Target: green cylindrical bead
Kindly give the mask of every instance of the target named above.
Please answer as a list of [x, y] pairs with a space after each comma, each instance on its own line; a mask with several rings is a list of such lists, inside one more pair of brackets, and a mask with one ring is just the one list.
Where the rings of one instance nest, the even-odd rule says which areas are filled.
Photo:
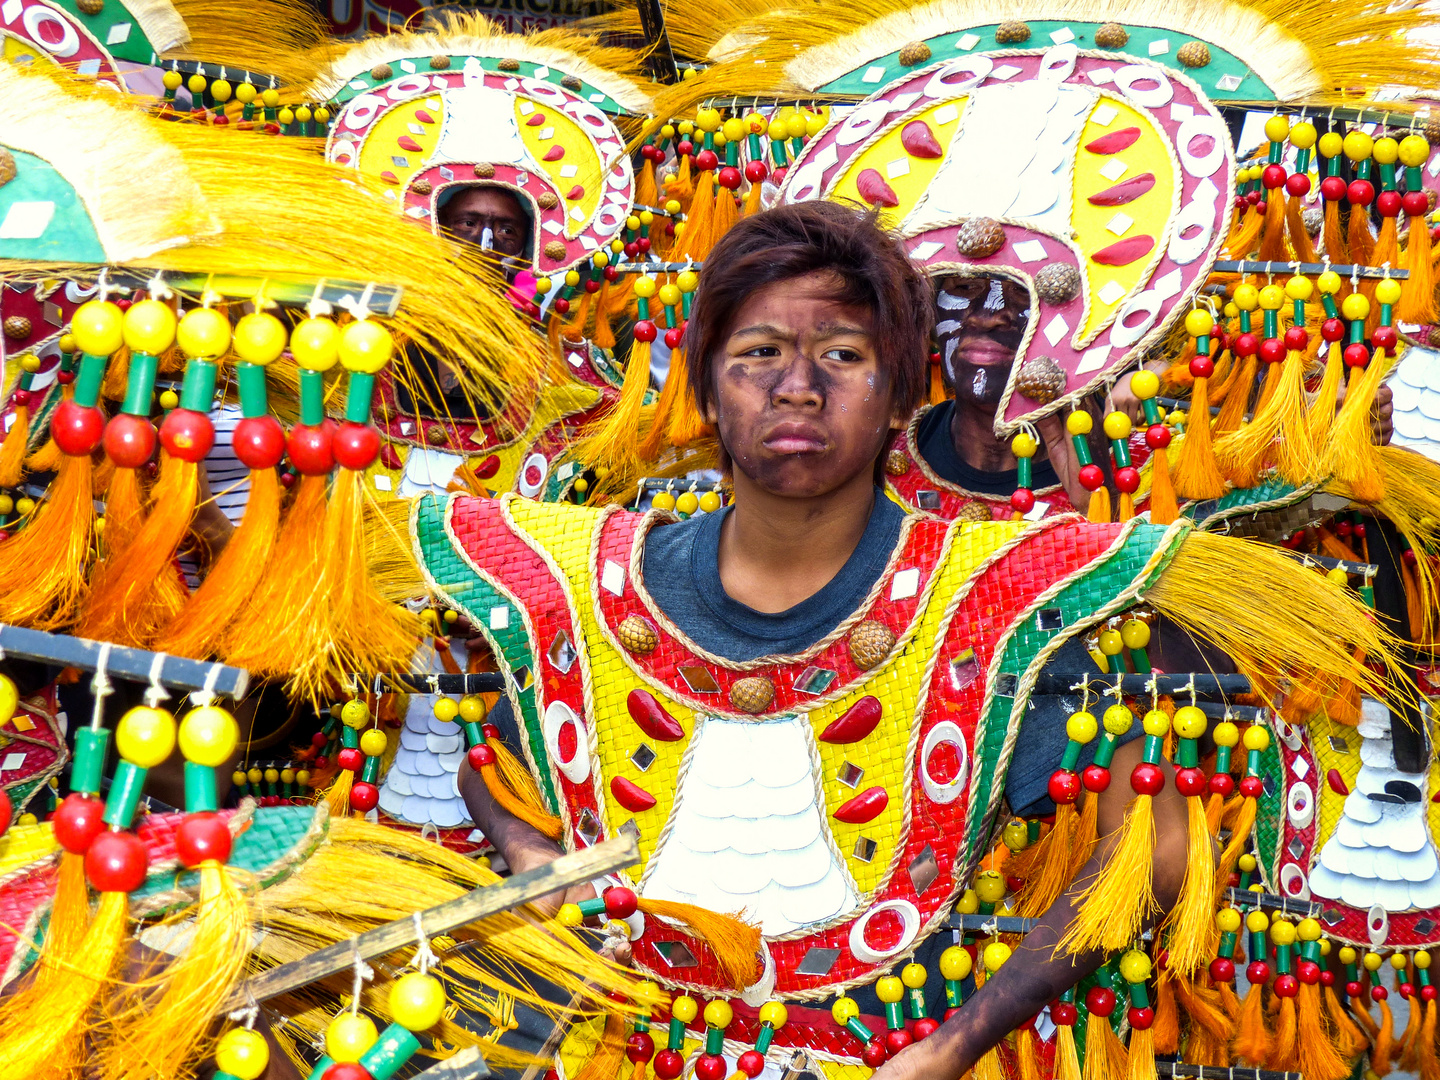
[[667, 1045], [669, 1049], [678, 1051], [683, 1047], [685, 1032], [685, 1023], [677, 1018], [672, 1017], [669, 1022], [668, 1040]]
[[335, 1063], [333, 1058], [325, 1055], [320, 1058], [315, 1067], [309, 1075], [307, 1080], [322, 1080], [324, 1072]]
[[1291, 946], [1287, 945], [1278, 945], [1276, 949], [1276, 970], [1278, 974], [1289, 974], [1291, 971]]
[[268, 397], [266, 385], [265, 368], [260, 365], [242, 362], [236, 364], [236, 376], [243, 418], [256, 418], [266, 415], [268, 411]]
[[150, 412], [156, 376], [158, 369], [158, 357], [147, 353], [134, 352], [131, 354], [127, 382], [127, 392], [120, 412], [135, 416], [148, 416]]
[[1249, 750], [1247, 753], [1247, 775], [1256, 776], [1260, 776], [1261, 766], [1261, 751], [1257, 750]]
[[377, 756], [370, 756], [366, 755], [362, 769], [361, 780], [365, 782], [373, 784], [377, 782], [379, 774], [380, 764], [380, 758]]
[[963, 1003], [963, 984], [957, 980], [945, 980], [945, 990], [948, 1008], [959, 1008]]
[[1116, 736], [1105, 730], [1101, 735], [1094, 757], [1093, 762], [1096, 766], [1107, 769], [1111, 766], [1116, 748]]
[[1148, 1007], [1149, 1003], [1148, 996], [1145, 983], [1142, 981], [1129, 984], [1129, 994], [1131, 1002], [1131, 1007], [1138, 1008]]
[[117, 768], [106, 803], [102, 821], [119, 829], [128, 828], [132, 821], [140, 799], [148, 770], [123, 759]]
[[885, 1002], [884, 1008], [887, 1027], [893, 1030], [904, 1027], [904, 1020], [901, 1002]]
[[346, 725], [341, 728], [341, 742], [343, 747], [348, 748], [359, 748], [359, 735], [356, 729]]
[[1163, 757], [1163, 737], [1146, 734], [1143, 752], [1143, 760], [1150, 764], [1158, 764]]
[[761, 1027], [756, 1040], [755, 1049], [762, 1054], [766, 1053], [772, 1043], [775, 1033], [774, 1026], [768, 1023], [763, 1023]]
[[208, 359], [191, 359], [187, 365], [182, 386], [182, 391], [180, 403], [181, 408], [201, 413], [208, 413], [212, 407], [217, 377], [217, 363]]
[[1148, 655], [1146, 649], [1129, 649], [1129, 653], [1137, 674], [1150, 674], [1152, 670], [1151, 664], [1148, 659]]
[[1082, 466], [1092, 464], [1092, 460], [1087, 441], [1083, 435], [1073, 435], [1071, 438], [1077, 459]]
[[598, 897], [580, 901], [576, 904], [584, 917], [592, 917], [600, 915], [604, 913], [606, 909], [604, 898]]
[[1180, 738], [1177, 750], [1177, 762], [1181, 768], [1192, 768], [1199, 766], [1198, 739]]
[[639, 320], [649, 320], [651, 317], [649, 299], [645, 297], [639, 297], [637, 300], [637, 312]]
[[390, 1080], [419, 1048], [420, 1044], [413, 1033], [396, 1023], [391, 1023], [380, 1035], [379, 1039], [360, 1059], [359, 1064], [366, 1069], [374, 1080]]
[[723, 1051], [724, 1029], [712, 1026], [707, 1026], [705, 1044], [705, 1053], [713, 1055], [718, 1055]]
[[1217, 746], [1215, 771], [1217, 774], [1230, 772], [1233, 747], [1229, 746]]
[[471, 747], [485, 743], [486, 741], [481, 723], [477, 721], [465, 721], [463, 725], [467, 740], [467, 746]]
[[920, 987], [908, 988], [907, 995], [911, 1019], [916, 1020], [927, 1017], [927, 1011], [924, 989]]
[[71, 791], [94, 795], [101, 791], [105, 759], [108, 751], [110, 731], [104, 728], [95, 729], [86, 727], [77, 733], [71, 778]]
[[863, 1043], [868, 1043], [875, 1037], [872, 1031], [856, 1017], [849, 1020], [845, 1025], [847, 1029], [853, 1035]]
[[1078, 763], [1079, 756], [1083, 748], [1082, 744], [1072, 739], [1068, 741], [1058, 769], [1069, 772], [1074, 772]]
[[1249, 933], [1250, 942], [1248, 951], [1252, 962], [1256, 960], [1268, 960], [1269, 955], [1268, 946], [1268, 939], [1264, 931], [1253, 932]]
[[184, 766], [185, 808], [188, 813], [193, 813], [214, 811], [218, 809], [216, 774], [213, 767], [187, 761]]
[[369, 423], [376, 380], [375, 374], [356, 371], [351, 371], [349, 379], [346, 413], [346, 420], [353, 423]]
[[1027, 489], [1032, 486], [1032, 460], [1027, 457], [1022, 457], [1017, 460], [1017, 487]]
[[1218, 949], [1218, 956], [1227, 959], [1233, 959], [1234, 950], [1238, 941], [1238, 932], [1223, 932], [1220, 941]]
[[787, 157], [783, 140], [779, 139], [773, 139], [771, 145], [773, 164], [778, 167], [784, 167], [787, 163]]
[[1328, 318], [1338, 318], [1340, 313], [1333, 294], [1322, 294], [1321, 301], [1324, 309]]
[[1279, 337], [1278, 326], [1278, 310], [1265, 309], [1263, 314], [1264, 334], [1266, 338], [1275, 338]]
[[324, 402], [324, 377], [322, 372], [302, 368], [299, 373], [300, 401], [300, 423], [305, 426], [316, 426], [325, 420]]

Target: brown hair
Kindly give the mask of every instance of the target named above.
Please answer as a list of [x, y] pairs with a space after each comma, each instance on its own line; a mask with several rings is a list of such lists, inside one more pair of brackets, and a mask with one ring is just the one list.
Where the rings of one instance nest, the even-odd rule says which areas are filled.
[[907, 415], [919, 405], [928, 385], [928, 359], [933, 313], [930, 284], [896, 239], [879, 226], [876, 213], [829, 201], [811, 201], [781, 206], [743, 219], [723, 235], [705, 261], [685, 334], [690, 389], [702, 413], [708, 412], [715, 399], [716, 364], [740, 307], [756, 292], [772, 284], [819, 272], [831, 272], [841, 280], [831, 299], [844, 305], [868, 308], [872, 317], [871, 331], [898, 415]]

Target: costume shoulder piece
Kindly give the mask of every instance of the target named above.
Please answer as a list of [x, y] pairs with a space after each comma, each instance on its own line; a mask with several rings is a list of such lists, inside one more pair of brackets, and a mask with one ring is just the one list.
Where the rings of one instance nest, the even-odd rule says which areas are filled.
[[[496, 642], [528, 733], [527, 753], [565, 822], [566, 843], [580, 847], [622, 830], [637, 832], [643, 860], [633, 879], [643, 896], [747, 915], [760, 923], [777, 994], [809, 1001], [870, 977], [937, 930], [983, 848], [1028, 690], [1023, 678], [1065, 639], [1112, 612], [1155, 574], [1183, 533], [1139, 524], [1091, 526], [1076, 521], [956, 524], [910, 519], [890, 564], [865, 602], [826, 637], [801, 654], [736, 664], [698, 648], [654, 603], [643, 582], [642, 541], [657, 519], [624, 512], [456, 497], [421, 500], [413, 518], [417, 550], [433, 584]], [[636, 957], [645, 968], [686, 984], [725, 985], [705, 944], [652, 919], [636, 939]], [[905, 927], [899, 941], [883, 944], [870, 923], [883, 912], [893, 912]], [[678, 946], [695, 959], [695, 970], [674, 972]]]

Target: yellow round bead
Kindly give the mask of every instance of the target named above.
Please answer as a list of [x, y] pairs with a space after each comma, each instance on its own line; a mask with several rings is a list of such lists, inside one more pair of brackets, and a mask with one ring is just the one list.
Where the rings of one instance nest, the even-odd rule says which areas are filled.
[[1318, 149], [1321, 156], [1328, 158], [1332, 158], [1341, 153], [1343, 148], [1343, 137], [1337, 132], [1332, 131], [1321, 135], [1318, 141]]
[[232, 715], [225, 709], [212, 705], [193, 708], [183, 717], [178, 730], [178, 739], [182, 754], [186, 760], [202, 766], [217, 767], [226, 762], [234, 752], [240, 737], [238, 725]]
[[371, 716], [370, 710], [366, 702], [362, 699], [357, 698], [346, 702], [341, 708], [339, 718], [344, 725], [357, 730], [370, 722]]
[[923, 988], [927, 980], [927, 972], [924, 966], [918, 963], [912, 962], [903, 967], [900, 977], [905, 987], [913, 989]]
[[961, 898], [957, 901], [955, 910], [961, 914], [976, 914], [979, 910], [979, 900], [978, 896], [973, 888], [968, 888], [962, 894]]
[[673, 139], [676, 134], [676, 127], [672, 124], [667, 123], [662, 126], [659, 133], [667, 140]]
[[1012, 820], [1006, 824], [1002, 831], [1002, 840], [1006, 847], [1013, 851], [1021, 851], [1029, 845], [1028, 827], [1025, 821], [1017, 818]]
[[875, 984], [875, 992], [878, 999], [883, 1003], [889, 1004], [898, 1003], [903, 997], [905, 988], [900, 978], [891, 975], [880, 978]]
[[444, 623], [447, 627], [453, 626], [459, 619], [459, 615], [457, 611], [453, 609], [446, 609], [443, 614], [442, 619]]
[[1133, 426], [1128, 415], [1118, 412], [1113, 412], [1105, 417], [1103, 427], [1106, 437], [1113, 440], [1125, 440], [1130, 436]]
[[0, 514], [7, 515], [14, 511], [15, 507], [14, 499], [9, 494], [0, 494]]
[[1284, 116], [1277, 114], [1268, 118], [1263, 126], [1267, 138], [1274, 142], [1278, 142], [1285, 139], [1290, 129], [1289, 119]]
[[248, 782], [252, 784], [258, 784], [262, 782], [264, 778], [264, 771], [257, 766], [252, 766], [245, 774]]
[[1066, 420], [1067, 433], [1073, 436], [1078, 435], [1088, 435], [1093, 428], [1093, 420], [1089, 413], [1082, 410], [1071, 411]]
[[1141, 369], [1130, 376], [1130, 390], [1141, 400], [1150, 400], [1158, 394], [1160, 387], [1159, 375], [1146, 369]]
[[1238, 861], [1239, 868], [1244, 872], [1254, 872], [1257, 867], [1257, 862], [1254, 855], [1248, 852], [1241, 855]]
[[294, 111], [294, 116], [295, 120], [301, 123], [305, 123], [311, 121], [313, 113], [308, 106], [302, 104], [296, 107]]
[[733, 142], [742, 139], [747, 133], [747, 125], [740, 117], [732, 117], [723, 122], [722, 129], [727, 140]]
[[1338, 292], [1343, 284], [1343, 279], [1334, 270], [1323, 272], [1316, 280], [1317, 287], [1323, 294], [1332, 295]]
[[671, 1010], [672, 1016], [687, 1024], [693, 1021], [698, 1014], [699, 1008], [695, 1000], [687, 995], [682, 995], [675, 998], [672, 1003]]
[[22, 370], [32, 374], [38, 372], [41, 362], [39, 358], [33, 354], [28, 353], [19, 358], [19, 364]]
[[1399, 156], [1399, 143], [1391, 137], [1383, 137], [1375, 141], [1372, 151], [1373, 160], [1381, 164], [1394, 164]]
[[637, 231], [640, 227], [640, 220], [637, 215], [631, 214], [626, 221], [626, 228], [632, 231]]
[[308, 785], [311, 778], [311, 774], [309, 770], [305, 769], [296, 770], [295, 777], [295, 782], [303, 787]]
[[1277, 310], [1284, 305], [1285, 297], [1285, 290], [1279, 286], [1271, 284], [1261, 289], [1259, 293], [1259, 304], [1262, 310]]
[[1398, 971], [1402, 971], [1406, 968], [1408, 961], [1406, 956], [1402, 953], [1393, 953], [1388, 959], [1392, 967]]
[[1112, 705], [1106, 709], [1103, 715], [1103, 725], [1108, 733], [1118, 736], [1127, 733], [1133, 725], [1134, 716], [1130, 709], [1123, 705]]
[[1140, 619], [1131, 619], [1122, 624], [1120, 631], [1123, 642], [1126, 648], [1134, 650], [1143, 649], [1149, 645], [1151, 638], [1151, 630], [1148, 623]]
[[785, 1025], [788, 1019], [788, 1009], [782, 1002], [773, 1000], [766, 1003], [759, 1008], [758, 1018], [762, 1024], [768, 1024], [773, 1028], [777, 1030]]
[[942, 952], [939, 962], [939, 966], [942, 977], [947, 980], [962, 981], [969, 977], [974, 966], [969, 952], [961, 947], [952, 945]]
[[975, 881], [974, 890], [977, 897], [981, 902], [993, 904], [1002, 900], [1007, 890], [1003, 876], [997, 871], [991, 869], [978, 874]]
[[688, 491], [683, 493], [677, 498], [676, 505], [676, 509], [681, 513], [692, 515], [699, 509], [699, 497], [693, 492]]
[[1215, 320], [1209, 310], [1202, 308], [1196, 308], [1187, 313], [1185, 320], [1186, 331], [1193, 337], [1208, 335], [1213, 331]]
[[35, 501], [27, 496], [23, 496], [15, 501], [15, 511], [22, 515], [26, 515], [32, 512], [36, 506]]
[[1239, 931], [1242, 921], [1239, 912], [1233, 908], [1224, 908], [1216, 913], [1216, 925], [1222, 933], [1234, 933]]
[[176, 724], [172, 715], [164, 710], [148, 706], [135, 706], [125, 713], [116, 727], [115, 740], [117, 751], [124, 760], [143, 768], [153, 768], [166, 760], [174, 749], [176, 738]]
[[189, 358], [216, 358], [224, 354], [229, 347], [231, 339], [231, 328], [228, 318], [219, 311], [212, 308], [197, 308], [189, 311], [180, 319], [176, 332], [176, 340], [182, 352]]
[[19, 699], [18, 688], [12, 679], [8, 676], [0, 674], [0, 727], [8, 722], [14, 715], [18, 706]]
[[1413, 954], [1412, 959], [1416, 968], [1422, 970], [1427, 970], [1431, 965], [1431, 957], [1427, 950], [1418, 950]]
[[165, 304], [157, 300], [144, 300], [134, 304], [125, 312], [123, 331], [124, 342], [135, 352], [157, 355], [167, 349], [175, 340], [177, 322], [174, 312]]
[[272, 784], [278, 782], [279, 778], [279, 771], [273, 767], [267, 767], [264, 771], [263, 777], [266, 782]]
[[1386, 278], [1377, 283], [1375, 294], [1376, 299], [1379, 303], [1393, 305], [1400, 301], [1402, 289], [1400, 282], [1392, 278]]
[[483, 721], [488, 712], [484, 700], [478, 695], [468, 695], [460, 699], [458, 707], [458, 714], [462, 721], [469, 723]]
[[1066, 723], [1066, 730], [1067, 738], [1082, 744], [1088, 743], [1094, 739], [1098, 731], [1098, 722], [1094, 715], [1087, 711], [1082, 711], [1071, 714]]
[[1277, 945], [1286, 946], [1293, 944], [1297, 936], [1294, 924], [1281, 919], [1277, 919], [1271, 924], [1270, 931], [1271, 940]]
[[676, 278], [676, 284], [683, 293], [689, 293], [695, 291], [698, 287], [698, 273], [692, 270], [684, 270], [679, 273]]
[[805, 123], [805, 130], [804, 134], [809, 137], [817, 136], [824, 127], [826, 122], [825, 116], [815, 113], [806, 113], [804, 117]]
[[1299, 149], [1308, 149], [1314, 146], [1318, 137], [1317, 130], [1313, 124], [1306, 120], [1301, 120], [1290, 129], [1289, 139], [1292, 144]]
[[344, 1012], [335, 1017], [328, 1025], [325, 1036], [326, 1053], [336, 1062], [347, 1063], [357, 1062], [378, 1040], [378, 1032], [372, 1020], [367, 1015]]
[[1255, 909], [1246, 914], [1245, 921], [1247, 930], [1253, 933], [1260, 933], [1266, 931], [1269, 926], [1269, 918], [1263, 910]]
[[680, 304], [683, 294], [677, 285], [672, 282], [668, 282], [659, 288], [658, 295], [662, 304], [672, 307]]
[[436, 719], [445, 722], [453, 722], [459, 714], [459, 704], [452, 698], [442, 696], [437, 699], [432, 708], [432, 712]]
[[714, 132], [720, 128], [722, 123], [720, 111], [712, 107], [700, 109], [697, 113], [696, 124], [703, 132]]
[[1430, 147], [1427, 140], [1420, 135], [1412, 134], [1407, 136], [1399, 142], [1398, 154], [1400, 163], [1408, 167], [1418, 167], [1424, 165], [1428, 159], [1430, 152]]
[[786, 123], [779, 119], [775, 119], [770, 124], [768, 130], [769, 137], [773, 140], [782, 141], [788, 137], [788, 129]]
[[376, 757], [383, 755], [388, 747], [388, 740], [384, 732], [377, 728], [372, 728], [365, 731], [361, 736], [359, 741], [362, 752], [367, 756]]
[[207, 83], [207, 79], [201, 74], [197, 73], [191, 75], [186, 81], [187, 88], [194, 94], [201, 94], [206, 89]]
[[1146, 712], [1142, 720], [1142, 726], [1146, 735], [1154, 737], [1163, 737], [1170, 731], [1170, 718], [1162, 711], [1155, 708]]
[[1322, 957], [1329, 957], [1332, 951], [1332, 945], [1329, 939], [1322, 939], [1320, 942], [1320, 952]]
[[654, 297], [658, 291], [658, 287], [654, 278], [647, 275], [642, 275], [634, 281], [633, 290], [637, 297], [648, 299]]
[[1259, 290], [1251, 283], [1242, 283], [1236, 286], [1233, 296], [1234, 303], [1241, 311], [1253, 311], [1259, 306]]
[[306, 319], [296, 325], [291, 334], [290, 350], [300, 367], [314, 371], [326, 371], [333, 367], [338, 359], [340, 331], [334, 321], [328, 318], [317, 317]]
[[1373, 139], [1367, 134], [1361, 131], [1352, 129], [1343, 139], [1343, 151], [1348, 158], [1356, 162], [1367, 159], [1372, 155], [1374, 144]]
[[1225, 720], [1215, 726], [1213, 737], [1217, 745], [1231, 747], [1238, 745], [1240, 738], [1239, 727], [1229, 720]]
[[676, 507], [676, 500], [674, 495], [669, 492], [664, 491], [656, 493], [653, 497], [652, 502], [653, 508], [664, 511], [674, 510]]
[[1302, 275], [1295, 275], [1286, 282], [1284, 290], [1287, 297], [1292, 300], [1306, 301], [1310, 299], [1314, 292], [1314, 284], [1306, 277]]
[[1383, 964], [1383, 958], [1376, 952], [1371, 951], [1365, 953], [1362, 963], [1365, 969], [1371, 972], [1375, 972], [1379, 970]]
[[283, 784], [291, 785], [296, 782], [297, 775], [295, 770], [287, 767], [281, 770], [280, 775], [280, 779]]
[[844, 1027], [849, 1021], [859, 1017], [859, 1007], [852, 997], [840, 996], [832, 1006], [832, 1017], [837, 1025]]
[[577, 904], [571, 903], [566, 903], [559, 908], [557, 914], [557, 920], [564, 926], [573, 928], [581, 925], [584, 920], [584, 916]]
[[220, 1071], [230, 1074], [240, 1080], [257, 1080], [267, 1070], [269, 1059], [269, 1048], [263, 1036], [255, 1031], [243, 1028], [235, 1028], [225, 1033], [217, 1044], [215, 1058]]
[[1197, 739], [1203, 735], [1207, 726], [1207, 717], [1202, 710], [1194, 706], [1184, 706], [1175, 710], [1173, 726], [1178, 736], [1182, 738]]
[[163, 73], [162, 78], [162, 84], [166, 89], [175, 90], [181, 86], [184, 80], [182, 75], [177, 71], [171, 70]]
[[73, 353], [76, 349], [76, 343], [73, 334], [69, 333], [63, 333], [57, 341], [57, 346], [62, 353]]
[[241, 84], [235, 88], [235, 98], [244, 105], [254, 101], [257, 95], [256, 87], [252, 84], [247, 82]]
[[1338, 958], [1342, 964], [1355, 964], [1357, 957], [1357, 952], [1352, 946], [1346, 945], [1341, 947]]
[[1319, 940], [1324, 932], [1318, 920], [1311, 918], [1307, 918], [1300, 921], [1296, 928], [1299, 939], [1306, 942]]
[[798, 110], [787, 117], [786, 126], [787, 132], [790, 138], [798, 138], [803, 137], [806, 133], [806, 121], [804, 116]]
[[580, 283], [580, 275], [578, 271], [572, 269], [566, 272], [565, 277], [565, 281], [566, 285], [572, 288], [577, 287]]
[[1124, 649], [1124, 639], [1117, 629], [1108, 629], [1101, 632], [1098, 636], [1098, 647], [1104, 656], [1118, 656]]
[[988, 972], [992, 974], [998, 971], [1011, 956], [1011, 947], [1002, 942], [996, 941], [985, 946], [983, 953], [983, 963]]
[[394, 1021], [410, 1031], [422, 1031], [430, 1028], [439, 1022], [445, 1007], [445, 996], [443, 987], [437, 978], [419, 972], [411, 972], [402, 976], [392, 985], [389, 996], [390, 1013]]
[[542, 294], [546, 294], [550, 292], [553, 286], [552, 280], [548, 277], [543, 276], [535, 278], [534, 287], [536, 292]]
[[1143, 952], [1137, 949], [1132, 949], [1124, 954], [1119, 961], [1119, 971], [1127, 983], [1137, 983], [1144, 982], [1149, 979], [1152, 969], [1150, 958]]
[[277, 90], [273, 88], [267, 88], [260, 94], [262, 102], [265, 106], [273, 108], [279, 104], [279, 94]]
[[348, 323], [341, 332], [338, 347], [338, 354], [341, 362], [347, 371], [375, 374], [386, 366], [394, 352], [393, 338], [385, 327], [370, 319]]
[[245, 771], [237, 768], [232, 774], [232, 784], [238, 787], [244, 785], [247, 781], [247, 775]]
[[1032, 458], [1038, 450], [1038, 443], [1034, 436], [1022, 431], [1014, 436], [1011, 443], [1011, 450], [1017, 458]]
[[1255, 724], [1247, 728], [1243, 737], [1243, 742], [1247, 751], [1263, 751], [1269, 748], [1270, 740], [1270, 732], [1262, 726]]
[[699, 506], [701, 510], [707, 513], [712, 513], [719, 509], [721, 505], [721, 496], [712, 490], [701, 495], [699, 499]]
[[287, 106], [280, 109], [277, 115], [278, 122], [282, 125], [288, 125], [294, 122], [295, 118], [295, 113]]
[[174, 390], [168, 389], [160, 393], [158, 400], [161, 408], [167, 411], [172, 410], [178, 407], [180, 399], [178, 394]]
[[723, 1029], [727, 1028], [733, 1019], [734, 1011], [728, 1000], [721, 998], [711, 1000], [706, 1004], [703, 1014], [703, 1019], [707, 1026]]

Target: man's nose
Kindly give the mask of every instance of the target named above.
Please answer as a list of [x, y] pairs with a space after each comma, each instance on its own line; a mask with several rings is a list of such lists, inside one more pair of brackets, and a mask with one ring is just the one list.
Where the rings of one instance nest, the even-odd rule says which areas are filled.
[[794, 360], [786, 369], [772, 394], [772, 399], [775, 405], [783, 404], [804, 408], [817, 408], [824, 404], [824, 395], [819, 383], [817, 367], [811, 359], [801, 357]]

